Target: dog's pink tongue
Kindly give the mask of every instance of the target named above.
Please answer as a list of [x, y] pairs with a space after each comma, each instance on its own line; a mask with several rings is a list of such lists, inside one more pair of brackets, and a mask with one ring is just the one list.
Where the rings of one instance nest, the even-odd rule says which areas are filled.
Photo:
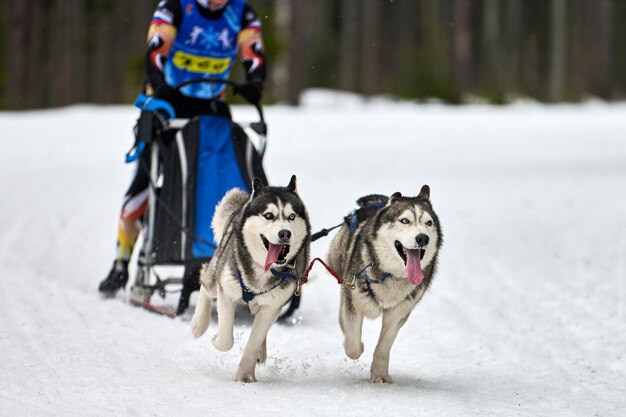
[[282, 250], [284, 245], [283, 244], [275, 245], [271, 243], [269, 243], [268, 247], [267, 256], [265, 262], [264, 268], [265, 272], [267, 272], [272, 264], [277, 261], [280, 254]]
[[419, 285], [424, 279], [424, 274], [421, 268], [420, 261], [420, 249], [407, 249], [406, 252], [407, 260], [405, 270], [407, 275], [407, 279], [410, 284], [415, 285]]

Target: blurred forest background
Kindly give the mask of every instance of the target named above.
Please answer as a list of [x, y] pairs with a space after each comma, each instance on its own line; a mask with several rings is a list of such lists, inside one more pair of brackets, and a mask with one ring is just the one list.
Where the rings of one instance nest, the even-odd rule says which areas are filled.
[[[506, 103], [519, 98], [531, 98], [545, 102], [574, 102], [593, 97], [609, 100], [625, 100], [626, 90], [626, 0], [248, 0], [261, 17], [270, 72], [264, 103], [285, 102], [297, 105], [300, 92], [305, 88], [318, 87], [355, 92], [368, 96], [385, 95], [414, 100], [438, 99], [451, 103], [478, 101]], [[0, 109], [24, 109], [61, 106], [76, 103], [131, 103], [142, 86], [146, 33], [157, 0], [0, 0]], [[243, 80], [240, 69], [234, 79]]]

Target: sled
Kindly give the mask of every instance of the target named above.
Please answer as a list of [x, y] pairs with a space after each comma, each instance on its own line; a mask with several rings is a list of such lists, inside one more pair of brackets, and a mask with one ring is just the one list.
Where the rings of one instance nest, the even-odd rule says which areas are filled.
[[[267, 183], [262, 163], [266, 145], [267, 128], [261, 105], [254, 105], [259, 121], [243, 123], [222, 116], [203, 115], [188, 119], [177, 118], [174, 109], [167, 101], [140, 95], [134, 105], [142, 110], [135, 129], [136, 144], [127, 155], [127, 161], [134, 161], [144, 152], [149, 152], [149, 186], [148, 207], [144, 220], [143, 239], [137, 259], [135, 280], [130, 290], [130, 303], [157, 313], [173, 317], [184, 312], [191, 292], [199, 289], [198, 276], [189, 276], [189, 271], [199, 271], [200, 265], [210, 260], [216, 248], [210, 224], [217, 204], [228, 190], [237, 187], [250, 192], [253, 178], [258, 177]], [[188, 276], [178, 273], [163, 279], [158, 269], [164, 266], [183, 266]], [[159, 295], [163, 302], [169, 294], [180, 293], [177, 308], [154, 303], [154, 296]], [[216, 79], [199, 79], [183, 82], [177, 89], [193, 83], [223, 83], [236, 88], [237, 83]]]

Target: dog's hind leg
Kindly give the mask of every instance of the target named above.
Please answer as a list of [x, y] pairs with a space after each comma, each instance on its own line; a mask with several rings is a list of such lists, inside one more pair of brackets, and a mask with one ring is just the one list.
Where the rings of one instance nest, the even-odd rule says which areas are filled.
[[374, 352], [371, 370], [370, 382], [377, 383], [383, 382], [388, 383], [394, 382], [389, 374], [389, 365], [390, 351], [400, 329], [407, 320], [410, 313], [400, 307], [392, 310], [388, 310], [383, 313], [382, 326], [378, 342]]
[[212, 298], [207, 292], [204, 286], [201, 286], [200, 292], [191, 324], [193, 337], [197, 338], [203, 335], [209, 327], [211, 316]]
[[364, 316], [354, 308], [352, 303], [350, 289], [343, 287], [341, 291], [341, 299], [339, 313], [339, 321], [341, 329], [344, 335], [344, 348], [346, 355], [352, 359], [358, 359], [364, 351], [364, 346], [361, 339], [362, 327]]
[[216, 349], [223, 352], [230, 350], [234, 343], [233, 331], [234, 327], [234, 322], [236, 303], [224, 294], [223, 290], [218, 285], [217, 293], [218, 332], [211, 341]]
[[245, 347], [241, 361], [235, 377], [235, 381], [250, 382], [256, 382], [255, 372], [256, 364], [266, 340], [267, 334], [269, 330], [276, 320], [280, 312], [280, 309], [274, 309], [263, 305], [255, 316], [250, 337]]

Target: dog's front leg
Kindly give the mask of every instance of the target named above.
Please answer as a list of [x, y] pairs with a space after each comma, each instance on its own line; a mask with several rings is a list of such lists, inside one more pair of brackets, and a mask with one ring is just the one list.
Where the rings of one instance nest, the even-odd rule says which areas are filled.
[[388, 383], [392, 383], [393, 381], [389, 374], [389, 365], [390, 351], [400, 329], [404, 324], [408, 318], [410, 311], [408, 313], [403, 309], [397, 308], [392, 310], [388, 310], [383, 313], [382, 326], [378, 342], [374, 352], [371, 370], [370, 382], [377, 383], [383, 382]]
[[233, 330], [234, 328], [235, 302], [228, 297], [224, 292], [222, 288], [218, 286], [217, 297], [218, 329], [217, 333], [212, 340], [214, 347], [218, 350], [223, 352], [231, 349], [234, 343]]
[[344, 348], [346, 355], [352, 359], [358, 359], [364, 351], [364, 346], [362, 342], [362, 326], [364, 317], [363, 314], [356, 310], [352, 302], [352, 295], [349, 288], [344, 286], [341, 291], [341, 299], [339, 313], [339, 320], [341, 329], [344, 335]]
[[266, 348], [267, 343], [267, 339], [264, 339], [260, 349], [259, 352], [257, 359], [257, 363], [262, 364], [264, 364], [267, 358], [267, 346]]
[[210, 323], [211, 315], [212, 300], [204, 286], [201, 286], [200, 292], [191, 324], [192, 326], [192, 334], [194, 338], [197, 338], [204, 334], [208, 328]]
[[250, 382], [256, 382], [255, 372], [256, 364], [266, 340], [267, 334], [269, 330], [279, 315], [280, 309], [275, 309], [268, 306], [262, 306], [259, 310], [255, 317], [249, 339], [245, 347], [241, 361], [235, 377], [235, 381]]

